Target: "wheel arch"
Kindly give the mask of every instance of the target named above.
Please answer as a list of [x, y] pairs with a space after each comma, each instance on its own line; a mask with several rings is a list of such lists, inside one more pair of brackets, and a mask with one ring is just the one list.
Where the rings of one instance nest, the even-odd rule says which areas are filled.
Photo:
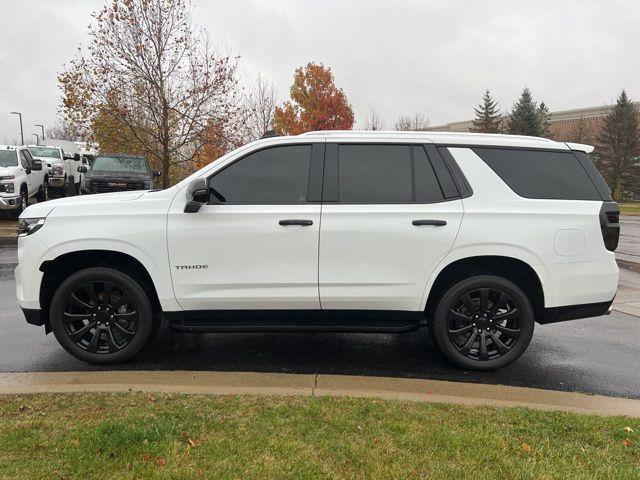
[[543, 284], [538, 273], [529, 263], [517, 258], [498, 255], [486, 255], [461, 258], [453, 261], [440, 270], [433, 282], [428, 295], [424, 309], [427, 319], [432, 318], [439, 300], [449, 287], [461, 280], [470, 276], [481, 275], [495, 275], [511, 281], [524, 291], [530, 299], [536, 318], [544, 318], [545, 298]]
[[154, 313], [159, 313], [162, 309], [157, 290], [151, 274], [145, 265], [136, 258], [126, 253], [114, 250], [105, 250], [94, 249], [69, 252], [62, 254], [51, 260], [44, 261], [39, 267], [43, 274], [41, 282], [39, 297], [40, 306], [47, 332], [49, 331], [49, 310], [53, 296], [58, 287], [66, 278], [79, 271], [87, 268], [98, 267], [111, 268], [122, 272], [134, 278], [143, 288], [149, 297]]

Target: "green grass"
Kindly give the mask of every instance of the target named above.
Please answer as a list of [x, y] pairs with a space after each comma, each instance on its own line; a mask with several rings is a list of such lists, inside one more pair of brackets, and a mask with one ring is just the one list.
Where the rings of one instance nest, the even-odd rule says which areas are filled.
[[223, 397], [133, 394], [95, 394], [73, 395], [48, 394], [38, 396], [0, 396], [0, 478], [45, 478], [83, 479], [88, 478], [199, 478], [222, 479], [228, 478], [301, 479], [309, 478], [524, 479], [602, 478], [607, 479], [640, 478], [640, 419], [605, 418], [511, 408], [469, 407], [370, 400], [296, 397], [285, 398], [238, 396]]
[[619, 204], [619, 206], [621, 213], [635, 213], [640, 214], [640, 202], [638, 203], [625, 203]]

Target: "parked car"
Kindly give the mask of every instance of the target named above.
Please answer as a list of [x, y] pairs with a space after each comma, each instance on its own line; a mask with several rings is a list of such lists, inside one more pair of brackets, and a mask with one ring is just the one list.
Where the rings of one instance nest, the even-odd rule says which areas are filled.
[[48, 174], [41, 161], [33, 158], [27, 147], [0, 146], [0, 210], [10, 211], [16, 219], [27, 206], [29, 197], [35, 197], [40, 201], [46, 201], [48, 197]]
[[74, 154], [64, 151], [61, 147], [50, 145], [29, 145], [28, 148], [34, 158], [46, 162], [49, 182], [49, 187], [51, 191], [61, 196], [75, 195], [81, 178], [77, 172], [77, 166], [81, 164], [79, 154]]
[[270, 138], [254, 142], [229, 153], [167, 190], [120, 192], [88, 199], [63, 199], [29, 207], [20, 218], [19, 263], [16, 272], [17, 296], [29, 324], [44, 325], [72, 355], [92, 363], [113, 363], [130, 359], [148, 343], [163, 318], [174, 330], [192, 332], [299, 331], [400, 333], [427, 326], [437, 345], [452, 362], [466, 369], [494, 370], [517, 360], [531, 342], [535, 322], [542, 324], [607, 314], [616, 293], [619, 275], [614, 255], [619, 235], [619, 211], [603, 178], [586, 155], [593, 147], [522, 136], [420, 132], [316, 132], [298, 136]]
[[79, 167], [78, 171], [84, 175], [81, 191], [82, 194], [100, 193], [133, 190], [150, 190], [154, 188], [154, 181], [160, 174], [151, 170], [146, 160], [142, 157], [130, 155], [114, 154], [106, 154], [96, 156], [89, 168], [85, 165]]

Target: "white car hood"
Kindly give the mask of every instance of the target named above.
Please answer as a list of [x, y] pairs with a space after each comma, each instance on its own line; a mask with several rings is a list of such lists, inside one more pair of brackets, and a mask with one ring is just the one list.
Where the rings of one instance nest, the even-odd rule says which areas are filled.
[[18, 171], [19, 166], [13, 166], [11, 167], [0, 167], [0, 176], [5, 176], [16, 175]]
[[56, 207], [71, 206], [81, 206], [85, 205], [89, 206], [104, 203], [109, 203], [125, 201], [132, 201], [137, 199], [148, 192], [145, 190], [138, 190], [134, 191], [118, 192], [89, 195], [82, 195], [57, 199], [41, 203], [37, 203], [28, 207], [21, 215], [22, 218], [36, 218], [48, 216]]

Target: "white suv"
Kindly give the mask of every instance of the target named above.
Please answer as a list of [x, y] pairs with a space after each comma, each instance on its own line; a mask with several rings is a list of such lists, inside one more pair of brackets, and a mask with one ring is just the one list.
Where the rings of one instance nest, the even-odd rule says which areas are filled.
[[0, 145], [0, 211], [10, 211], [16, 219], [27, 206], [29, 197], [35, 197], [40, 201], [48, 200], [48, 171], [44, 169], [41, 161], [33, 158], [27, 147], [20, 146], [16, 147]]
[[62, 147], [47, 145], [29, 145], [28, 147], [33, 157], [47, 163], [48, 171], [49, 185], [50, 189], [57, 191], [60, 196], [74, 195], [79, 192], [80, 179], [80, 175], [77, 171], [77, 167], [81, 165], [79, 154], [71, 154], [64, 151]]
[[606, 314], [616, 293], [619, 272], [614, 257], [619, 232], [617, 203], [612, 202], [608, 187], [586, 154], [592, 148], [537, 138], [500, 135], [347, 131], [323, 132], [258, 140], [226, 155], [167, 190], [125, 192], [63, 199], [29, 207], [21, 218], [16, 278], [18, 299], [29, 324], [44, 325], [72, 355], [93, 363], [113, 363], [132, 358], [150, 339], [163, 318], [173, 330], [192, 332], [289, 331], [360, 332], [403, 332], [428, 326], [438, 347], [454, 363], [468, 369], [497, 369], [517, 359], [531, 342], [535, 320], [540, 324]]

